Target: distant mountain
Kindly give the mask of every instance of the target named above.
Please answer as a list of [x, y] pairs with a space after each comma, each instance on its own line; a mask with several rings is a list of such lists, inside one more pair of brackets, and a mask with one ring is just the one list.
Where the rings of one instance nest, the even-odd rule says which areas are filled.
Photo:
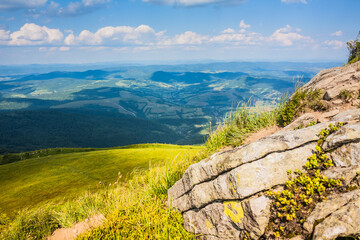
[[[300, 80], [306, 82], [323, 67], [332, 67], [335, 63], [287, 63], [219, 62], [219, 63], [179, 65], [137, 66], [110, 65], [95, 69], [88, 69], [95, 66], [73, 65], [56, 66], [50, 65], [38, 66], [8, 67], [0, 66], [0, 113], [0, 148], [7, 149], [1, 151], [21, 151], [52, 147], [107, 147], [137, 143], [156, 142], [186, 144], [200, 143], [204, 141], [204, 135], [209, 128], [210, 121], [214, 125], [223, 118], [225, 114], [244, 102], [258, 107], [275, 104], [284, 93], [292, 91], [296, 81]], [[55, 70], [46, 73], [46, 69]], [[14, 74], [16, 69], [19, 74]]]

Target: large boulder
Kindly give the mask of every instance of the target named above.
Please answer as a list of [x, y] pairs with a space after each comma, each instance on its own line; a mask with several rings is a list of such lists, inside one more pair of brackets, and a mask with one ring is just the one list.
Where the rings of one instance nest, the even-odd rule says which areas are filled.
[[[308, 158], [314, 151], [320, 130], [335, 122], [328, 122], [292, 131], [279, 132], [252, 143], [215, 154], [210, 157], [190, 166], [185, 172], [183, 176], [168, 192], [169, 205], [183, 213], [185, 230], [199, 234], [206, 239], [242, 239], [246, 238], [257, 239], [262, 238], [269, 223], [271, 200], [265, 195], [265, 191], [282, 187], [288, 178], [287, 170], [302, 169]], [[329, 136], [324, 144], [326, 151], [330, 151], [335, 160], [336, 166], [328, 170], [325, 174], [329, 177], [343, 177], [348, 184], [358, 176], [359, 164], [360, 123], [355, 120]], [[341, 202], [341, 199], [354, 199], [347, 195], [342, 196], [334, 196], [335, 201], [323, 203], [331, 210], [314, 212], [311, 219], [306, 223], [309, 234], [314, 233], [314, 239], [331, 239], [325, 237], [321, 238], [318, 236], [325, 236], [329, 232], [328, 236], [334, 237], [336, 234], [331, 229], [337, 221], [343, 220], [342, 228], [348, 230], [340, 232], [338, 236], [352, 235], [360, 231], [355, 225], [350, 223], [352, 218], [360, 226], [357, 209], [359, 205], [358, 201], [353, 201], [347, 205], [335, 205], [334, 202]], [[354, 116], [353, 112], [348, 114], [340, 113], [332, 118], [340, 121], [348, 119], [349, 114]], [[319, 217], [323, 218], [323, 222], [314, 227], [314, 223]], [[358, 192], [353, 192], [351, 196], [355, 196]], [[344, 220], [342, 215], [349, 216]], [[318, 209], [325, 209], [321, 205]]]

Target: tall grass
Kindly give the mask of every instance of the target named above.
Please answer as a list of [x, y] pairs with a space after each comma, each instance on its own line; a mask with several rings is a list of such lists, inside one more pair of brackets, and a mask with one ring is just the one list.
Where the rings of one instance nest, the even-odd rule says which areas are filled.
[[267, 111], [259, 109], [252, 110], [247, 104], [243, 104], [242, 106], [237, 108], [237, 110], [226, 115], [222, 123], [218, 126], [216, 130], [210, 133], [205, 144], [208, 152], [211, 153], [216, 151], [226, 146], [231, 146], [233, 147], [241, 145], [249, 134], [257, 131], [264, 128], [276, 125], [282, 105], [281, 104], [273, 109]]

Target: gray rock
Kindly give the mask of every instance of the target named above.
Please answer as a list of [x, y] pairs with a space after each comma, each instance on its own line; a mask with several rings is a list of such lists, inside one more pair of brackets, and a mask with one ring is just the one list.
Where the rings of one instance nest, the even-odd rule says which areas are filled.
[[323, 222], [320, 223], [315, 227], [313, 235], [313, 239], [322, 240], [332, 240], [338, 237], [352, 236], [356, 235], [360, 233], [360, 200], [357, 196], [357, 198], [351, 201], [350, 202], [334, 212], [329, 216], [325, 218]]
[[243, 202], [244, 209], [245, 213], [244, 222], [243, 224], [245, 229], [249, 234], [252, 239], [258, 239], [264, 234], [269, 222], [270, 216], [270, 212], [271, 202], [272, 202], [269, 198], [265, 196], [260, 197], [252, 198]]
[[354, 180], [357, 175], [358, 172], [360, 172], [360, 165], [355, 165], [357, 166], [353, 166], [344, 168], [334, 167], [327, 170], [323, 173], [326, 177], [334, 179], [339, 179], [344, 178], [345, 185], [349, 185], [350, 184], [352, 180]]
[[333, 161], [335, 166], [339, 167], [360, 166], [360, 142], [356, 142], [358, 143], [352, 143], [344, 145], [336, 149], [329, 154], [330, 157]]
[[244, 164], [230, 171], [219, 176], [211, 181], [202, 183], [197, 185], [190, 191], [186, 194], [178, 198], [173, 200], [172, 206], [183, 212], [193, 209], [199, 209], [214, 201], [234, 199], [243, 199], [262, 191], [270, 189], [280, 184], [283, 184], [288, 178], [286, 170], [292, 170], [301, 169], [307, 160], [307, 157], [311, 155], [315, 147], [316, 143], [312, 143], [295, 149], [284, 152], [277, 152], [270, 154], [259, 160]]
[[243, 229], [243, 224], [244, 212], [242, 207], [241, 202], [225, 202], [223, 203], [213, 203], [198, 211], [192, 210], [187, 212], [183, 214], [184, 222], [184, 227], [187, 231], [192, 232], [198, 234], [202, 234], [207, 239], [211, 239], [211, 236], [215, 236], [219, 238], [226, 239], [240, 239], [239, 236], [240, 234], [239, 229]]
[[296, 129], [297, 128], [303, 128], [310, 124], [312, 122], [317, 120], [315, 116], [311, 113], [306, 113], [304, 114], [298, 118], [296, 120], [285, 127], [280, 131], [278, 132], [282, 132]]
[[352, 142], [356, 142], [360, 141], [360, 122], [358, 122], [354, 124], [349, 124], [342, 127], [339, 130], [327, 137], [326, 141], [324, 143], [323, 148], [326, 152], [327, 151], [334, 149], [342, 145]]
[[315, 142], [318, 138], [317, 134], [322, 129], [327, 127], [330, 122], [328, 123], [322, 123], [306, 128], [288, 132], [277, 133], [252, 143], [238, 147], [234, 149], [214, 154], [210, 157], [190, 166], [185, 172], [182, 178], [171, 187], [168, 192], [168, 196], [170, 201], [174, 200], [178, 198], [191, 190], [195, 185], [214, 179], [223, 173], [231, 170], [237, 167], [250, 162], [258, 160], [269, 154], [276, 152], [281, 152], [299, 147], [308, 143]]
[[358, 121], [360, 121], [360, 109], [352, 109], [354, 110], [350, 110], [342, 112], [338, 114], [332, 118], [331, 117], [331, 121], [340, 122]]
[[360, 197], [360, 190], [356, 190], [351, 192], [340, 194], [336, 194], [329, 197], [328, 198], [328, 199], [323, 202], [317, 204], [315, 208], [311, 214], [307, 219], [303, 226], [305, 230], [306, 230], [310, 233], [313, 231], [314, 225], [316, 221], [321, 221], [339, 209], [345, 206], [351, 201]]

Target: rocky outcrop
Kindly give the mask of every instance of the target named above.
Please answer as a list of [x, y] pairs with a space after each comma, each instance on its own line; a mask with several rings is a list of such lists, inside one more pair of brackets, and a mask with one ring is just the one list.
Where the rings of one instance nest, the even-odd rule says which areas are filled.
[[[359, 94], [360, 84], [360, 72], [358, 68], [358, 63], [354, 63], [343, 67], [339, 67], [325, 70], [321, 71], [308, 83], [304, 85], [304, 88], [321, 89], [324, 93], [323, 99], [332, 102], [336, 105], [339, 98], [341, 92], [346, 91], [352, 94], [354, 98], [350, 100], [358, 103], [357, 97], [355, 97]], [[341, 104], [341, 100], [337, 103]]]
[[[322, 147], [333, 160], [335, 166], [325, 171], [324, 175], [330, 178], [343, 178], [346, 185], [352, 185], [354, 190], [359, 187], [360, 155], [360, 108], [342, 112], [337, 110], [328, 115], [326, 121], [309, 127], [304, 127], [314, 120], [314, 115], [309, 114], [299, 120], [288, 129], [283, 130], [255, 142], [217, 153], [189, 167], [185, 172], [183, 176], [168, 192], [169, 205], [182, 213], [186, 230], [200, 235], [206, 239], [255, 239], [264, 238], [266, 230], [269, 225], [272, 200], [265, 195], [266, 190], [281, 189], [288, 179], [287, 170], [302, 169], [308, 158], [313, 152], [319, 138], [317, 134], [331, 123], [340, 122], [348, 123], [328, 137]], [[317, 205], [303, 226], [305, 232], [314, 239], [334, 239], [340, 236], [353, 236], [360, 233], [360, 193], [358, 189], [350, 192], [333, 194], [325, 201]], [[329, 98], [341, 92], [341, 87], [347, 88], [351, 86], [360, 89], [359, 72], [352, 71], [352, 66], [348, 66], [346, 71], [341, 68], [320, 72], [306, 87], [318, 87], [323, 88]], [[346, 78], [351, 79], [351, 83], [345, 82]], [[298, 236], [293, 239], [303, 239], [303, 236]], [[324, 84], [320, 79], [328, 79]], [[305, 128], [291, 130], [300, 126]], [[339, 92], [332, 89], [338, 87]]]

